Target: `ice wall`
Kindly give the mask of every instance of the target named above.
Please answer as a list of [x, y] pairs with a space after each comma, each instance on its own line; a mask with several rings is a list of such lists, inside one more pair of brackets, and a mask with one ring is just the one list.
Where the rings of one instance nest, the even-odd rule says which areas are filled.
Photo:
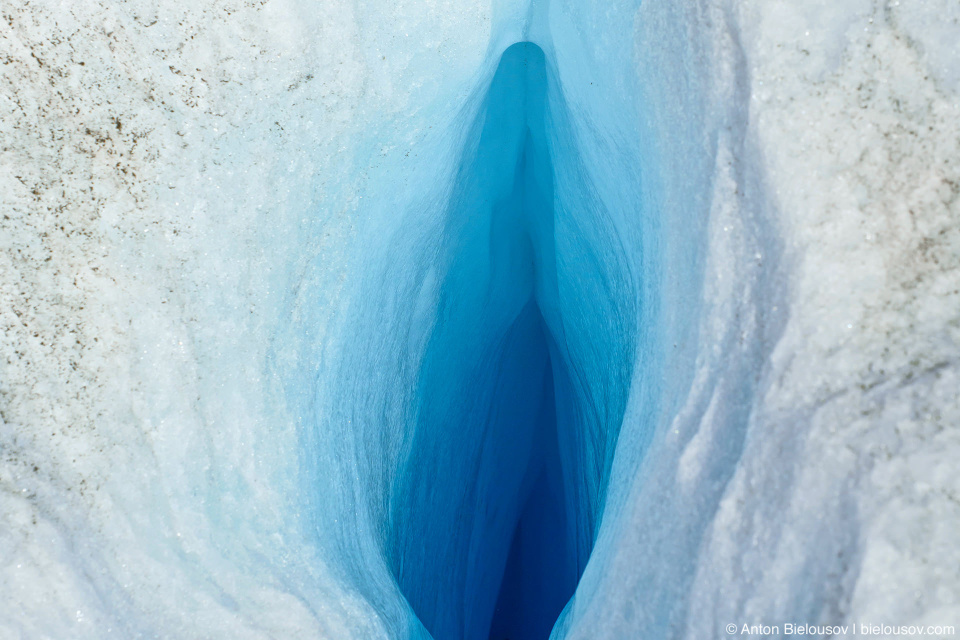
[[[350, 381], [334, 400], [338, 412], [352, 416], [349, 436], [373, 442], [356, 461], [362, 500], [372, 491], [383, 493], [384, 511], [367, 516], [385, 533], [380, 543], [387, 564], [417, 616], [436, 637], [486, 637], [511, 547], [519, 528], [544, 533], [543, 545], [554, 544], [559, 557], [539, 567], [557, 574], [540, 581], [518, 568], [529, 580], [527, 610], [541, 608], [533, 594], [558, 590], [540, 635], [544, 637], [570, 594], [593, 546], [629, 383], [637, 330], [639, 247], [627, 245], [616, 229], [617, 217], [634, 210], [598, 191], [583, 158], [553, 63], [539, 46], [525, 41], [511, 46], [495, 59], [495, 71], [481, 80], [476, 103], [461, 113], [464, 131], [453, 163], [429, 166], [439, 177], [423, 183], [425, 190], [450, 179], [437, 204], [400, 204], [408, 221], [389, 238], [382, 256], [369, 256], [370, 272], [360, 286], [365, 299], [350, 311], [351, 343], [345, 346], [337, 379]], [[520, 566], [536, 548], [520, 539], [514, 547]], [[384, 475], [370, 475], [369, 459], [383, 460]], [[327, 438], [336, 428], [321, 421], [318, 438]], [[550, 524], [533, 514], [550, 507]], [[396, 460], [382, 459], [383, 448], [397, 452]], [[354, 545], [355, 535], [348, 529], [343, 544]], [[397, 444], [383, 447], [384, 432]], [[383, 240], [370, 237], [362, 247]]]
[[[956, 487], [958, 342], [958, 15], [954, 4], [846, 2], [533, 3], [210, 2], [43, 2], [3, 6], [0, 309], [0, 585], [0, 637], [305, 637], [475, 637], [490, 619], [497, 634], [541, 623], [510, 607], [546, 523], [564, 522], [566, 533], [541, 544], [568, 548], [556, 598], [583, 571], [556, 638], [724, 637], [727, 623], [830, 622], [956, 624], [960, 594]], [[533, 72], [504, 64], [504, 53], [518, 41], [535, 44]], [[533, 394], [499, 391], [492, 370], [529, 382]], [[524, 77], [498, 94], [496, 79], [511, 70]], [[498, 561], [507, 569], [506, 588], [493, 587]]]
[[[652, 637], [724, 637], [724, 625], [750, 620], [946, 624], [957, 615], [953, 569], [922, 569], [957, 560], [949, 532], [956, 516], [946, 462], [955, 446], [956, 403], [945, 391], [955, 382], [956, 289], [940, 288], [958, 277], [953, 258], [957, 206], [952, 176], [956, 171], [955, 86], [947, 70], [956, 56], [920, 41], [904, 25], [956, 20], [929, 7], [862, 4], [792, 6], [785, 3], [707, 6], [697, 13], [647, 3], [639, 12], [643, 67], [669, 76], [654, 82], [652, 131], [699, 130], [685, 139], [705, 145], [680, 157], [664, 152], [666, 204], [690, 202], [690, 193], [701, 193], [706, 229], [703, 301], [692, 384], [676, 415], [667, 418], [636, 479], [623, 520], [610, 528], [609, 544], [602, 538], [573, 607], [578, 619], [568, 634], [578, 637], [617, 637], [624, 627]], [[691, 156], [713, 164], [704, 174], [691, 171]], [[642, 604], [627, 594], [648, 593]], [[662, 145], [676, 140], [661, 133]]]

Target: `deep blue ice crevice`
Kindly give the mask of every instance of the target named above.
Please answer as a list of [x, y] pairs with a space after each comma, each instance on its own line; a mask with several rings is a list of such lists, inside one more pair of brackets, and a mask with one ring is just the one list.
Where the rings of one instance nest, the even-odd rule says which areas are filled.
[[424, 627], [437, 639], [546, 638], [584, 569], [595, 539], [631, 373], [634, 349], [637, 295], [609, 217], [581, 165], [560, 82], [540, 47], [525, 41], [505, 50], [465, 142], [445, 209], [431, 278], [437, 291], [431, 332], [413, 370], [409, 418], [414, 424], [390, 488], [390, 512], [384, 551], [401, 591]]
[[[296, 505], [324, 564], [340, 588], [360, 602], [376, 625], [357, 636], [459, 640], [546, 638], [574, 592], [601, 532], [614, 457], [641, 340], [641, 256], [637, 235], [623, 232], [637, 221], [639, 202], [618, 196], [609, 186], [635, 184], [636, 166], [610, 158], [598, 163], [597, 123], [571, 107], [550, 46], [522, 42], [495, 53], [486, 77], [458, 110], [445, 109], [429, 134], [412, 147], [408, 174], [385, 162], [362, 200], [364, 217], [342, 285], [324, 273], [320, 289], [308, 272], [292, 331], [291, 368], [286, 397], [301, 421], [302, 500]], [[329, 296], [340, 285], [344, 292], [343, 303], [310, 305], [309, 295]], [[609, 168], [623, 173], [599, 176]]]

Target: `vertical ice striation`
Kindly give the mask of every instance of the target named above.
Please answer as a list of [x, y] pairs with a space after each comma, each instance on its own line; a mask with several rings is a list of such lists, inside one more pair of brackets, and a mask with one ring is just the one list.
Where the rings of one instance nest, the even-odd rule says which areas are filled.
[[[487, 638], [491, 625], [505, 637], [546, 637], [574, 588], [593, 546], [628, 389], [636, 331], [638, 294], [627, 252], [609, 211], [585, 169], [558, 77], [539, 46], [525, 41], [505, 48], [491, 79], [480, 87], [474, 114], [469, 115], [435, 225], [424, 239], [401, 227], [375, 260], [365, 289], [368, 300], [351, 313], [352, 340], [341, 377], [350, 381], [337, 399], [360, 434], [396, 433], [395, 457], [381, 475], [363, 457], [383, 459], [377, 449], [366, 452], [356, 464], [359, 480], [383, 496], [382, 510], [370, 515], [384, 535], [379, 541], [385, 561], [417, 617], [436, 638]], [[386, 362], [370, 344], [403, 337]], [[386, 422], [383, 404], [392, 401], [400, 418]], [[343, 544], [350, 545], [355, 534], [347, 529]]]
[[960, 419], [960, 163], [958, 11], [954, 2], [715, 0], [597, 3], [569, 0], [388, 3], [347, 0], [197, 2], [37, 0], [3, 7], [0, 49], [0, 537], [0, 638], [415, 638], [435, 640], [721, 638], [732, 624], [958, 624], [960, 597], [956, 460]]
[[[438, 282], [434, 329], [415, 371], [415, 428], [394, 487], [392, 559], [402, 590], [435, 637], [485, 637], [506, 561], [515, 583], [504, 586], [522, 591], [524, 606], [514, 605], [518, 594], [504, 595], [502, 610], [515, 609], [499, 622], [506, 637], [544, 637], [570, 594], [589, 554], [625, 400], [632, 342], [632, 307], [636, 296], [623, 269], [624, 259], [599, 203], [574, 211], [553, 181], [579, 179], [581, 183], [567, 189], [589, 202], [593, 187], [580, 169], [560, 87], [548, 71], [541, 48], [522, 42], [506, 49], [467, 136], [443, 224], [439, 258], [428, 265]], [[551, 548], [550, 559], [536, 556]]]

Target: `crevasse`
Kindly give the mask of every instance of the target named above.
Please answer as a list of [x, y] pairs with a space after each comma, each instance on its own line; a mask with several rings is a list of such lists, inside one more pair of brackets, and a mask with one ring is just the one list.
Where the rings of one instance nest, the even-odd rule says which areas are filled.
[[[628, 309], [635, 301], [601, 204], [590, 201], [592, 188], [578, 164], [576, 141], [567, 123], [561, 88], [549, 71], [541, 48], [531, 43], [517, 43], [504, 52], [461, 156], [444, 223], [436, 321], [420, 364], [413, 397], [417, 426], [393, 487], [389, 555], [401, 589], [422, 621], [436, 638], [484, 638], [493, 618], [493, 637], [545, 637], [572, 591], [589, 555], [624, 404], [633, 335]], [[557, 200], [556, 180], [578, 181], [571, 190], [582, 195], [589, 206], [570, 211]]]
[[[371, 257], [362, 302], [351, 310], [350, 338], [342, 348], [338, 411], [357, 437], [357, 448], [346, 452], [341, 441], [306, 448], [334, 453], [330, 465], [347, 465], [356, 485], [354, 496], [336, 496], [339, 505], [317, 508], [352, 513], [358, 520], [344, 525], [333, 554], [367, 599], [388, 611], [399, 594], [409, 606], [412, 629], [423, 628], [435, 639], [546, 638], [575, 589], [595, 543], [634, 364], [641, 299], [634, 263], [639, 247], [625, 245], [609, 200], [602, 198], [584, 161], [557, 71], [542, 49], [529, 41], [506, 47], [464, 127], [451, 178], [426, 239], [400, 225], [388, 251]], [[317, 438], [330, 437], [321, 415]]]
[[956, 2], [584, 2], [565, 0], [174, 2], [33, 2], [4, 10], [0, 246], [0, 637], [405, 640], [552, 637], [556, 640], [723, 638], [730, 624], [955, 623], [958, 616], [956, 473], [958, 215]]

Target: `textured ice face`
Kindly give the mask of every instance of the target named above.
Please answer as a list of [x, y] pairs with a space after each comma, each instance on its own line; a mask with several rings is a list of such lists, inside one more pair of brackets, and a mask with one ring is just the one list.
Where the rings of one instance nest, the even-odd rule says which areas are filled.
[[[493, 623], [502, 637], [545, 637], [573, 589], [592, 548], [626, 395], [634, 349], [636, 294], [628, 278], [626, 248], [613, 236], [608, 213], [584, 170], [559, 83], [538, 45], [520, 42], [504, 51], [467, 133], [433, 246], [393, 244], [381, 284], [391, 290], [406, 284], [389, 276], [391, 264], [412, 263], [422, 281], [429, 275], [435, 294], [412, 314], [416, 296], [400, 298], [391, 317], [382, 318], [369, 330], [401, 334], [428, 331], [423, 349], [401, 354], [397, 384], [410, 389], [405, 449], [392, 476], [388, 554], [402, 592], [434, 637], [486, 638], [505, 569], [509, 577]], [[355, 386], [343, 402], [355, 403], [360, 416], [370, 400], [386, 391], [380, 383], [358, 394]], [[375, 432], [386, 428], [374, 414], [361, 423]], [[368, 310], [364, 307], [354, 321], [362, 328]], [[373, 301], [389, 294], [373, 290]]]
[[[555, 634], [566, 638], [724, 638], [727, 623], [956, 623], [960, 593], [957, 502], [960, 213], [956, 3], [702, 0], [694, 3], [484, 2], [71, 2], [39, 0], [3, 9], [0, 313], [0, 636], [13, 638], [262, 637], [396, 638], [481, 636], [488, 617], [497, 633], [544, 627], [583, 571]], [[512, 608], [531, 573], [557, 588], [532, 604]], [[523, 72], [503, 54], [517, 42], [533, 42]], [[550, 577], [537, 553], [566, 558]]]
[[[486, 638], [515, 527], [528, 500], [541, 502], [546, 513], [529, 519], [529, 526], [549, 535], [543, 542], [556, 549], [555, 573], [529, 591], [554, 606], [553, 619], [573, 590], [577, 575], [575, 548], [566, 520], [575, 518], [573, 500], [567, 504], [556, 441], [557, 431], [551, 351], [556, 351], [555, 341], [548, 338], [539, 299], [556, 286], [556, 254], [553, 238], [553, 170], [546, 138], [546, 71], [542, 52], [534, 45], [513, 45], [503, 56], [465, 142], [442, 228], [437, 261], [431, 251], [422, 268], [432, 270], [438, 280], [431, 332], [423, 354], [412, 354], [413, 389], [409, 447], [394, 480], [389, 553], [401, 590], [433, 637]], [[548, 569], [532, 559], [537, 552], [518, 541], [517, 572]], [[537, 601], [516, 614], [537, 617]], [[521, 631], [507, 628], [505, 638]], [[401, 309], [397, 321], [408, 317]]]
[[[327, 529], [329, 521], [351, 516], [317, 505], [318, 520], [339, 546], [336, 555], [351, 558], [377, 551], [368, 561], [384, 560], [378, 571], [392, 575], [418, 618], [435, 637], [487, 638], [491, 626], [504, 637], [546, 637], [585, 567], [597, 533], [618, 434], [629, 390], [639, 322], [639, 235], [627, 240], [617, 234], [617, 219], [640, 205], [613, 199], [592, 181], [555, 67], [537, 44], [519, 43], [507, 48], [477, 90], [477, 102], [461, 113], [463, 131], [451, 165], [432, 164], [434, 190], [448, 172], [450, 183], [431, 207], [405, 203], [401, 212], [423, 220], [423, 225], [398, 227], [380, 253], [367, 256], [358, 300], [344, 326], [334, 393], [335, 415], [350, 415], [349, 432], [336, 436], [361, 442], [354, 473], [361, 490], [346, 511], [366, 514], [365, 526]], [[315, 448], [332, 450], [335, 430], [322, 416]], [[376, 532], [370, 541], [358, 538], [357, 530]], [[339, 486], [344, 479], [335, 477], [317, 484]]]

